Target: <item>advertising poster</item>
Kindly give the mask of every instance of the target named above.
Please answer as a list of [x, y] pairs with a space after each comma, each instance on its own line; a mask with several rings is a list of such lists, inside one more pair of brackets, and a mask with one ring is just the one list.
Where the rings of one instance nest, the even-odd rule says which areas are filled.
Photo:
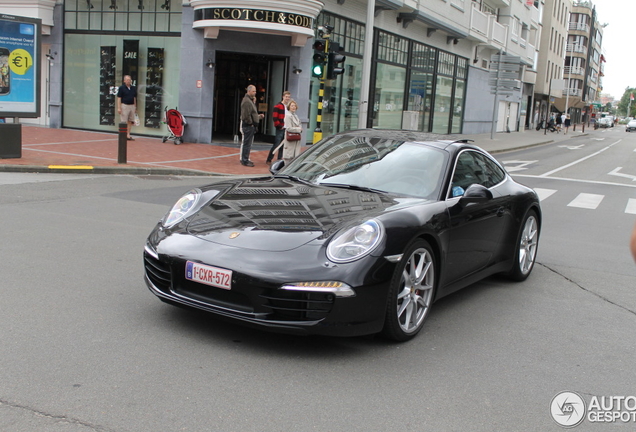
[[0, 116], [13, 117], [40, 117], [40, 112], [40, 20], [36, 19], [0, 14]]

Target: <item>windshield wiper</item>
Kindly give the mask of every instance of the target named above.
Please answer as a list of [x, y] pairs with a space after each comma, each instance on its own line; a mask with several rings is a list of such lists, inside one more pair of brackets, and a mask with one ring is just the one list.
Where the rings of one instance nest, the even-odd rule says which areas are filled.
[[277, 174], [272, 177], [277, 178], [283, 178], [288, 179], [302, 183], [310, 185], [314, 185], [311, 182], [305, 179], [295, 176], [283, 174]]
[[367, 187], [363, 186], [347, 184], [327, 183], [319, 183], [319, 185], [324, 186], [330, 186], [349, 189], [375, 193], [387, 193], [386, 191]]

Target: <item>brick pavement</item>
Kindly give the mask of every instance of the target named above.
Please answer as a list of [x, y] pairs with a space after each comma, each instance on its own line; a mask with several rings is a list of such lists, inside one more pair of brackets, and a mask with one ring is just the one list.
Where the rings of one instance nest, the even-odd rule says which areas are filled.
[[111, 133], [65, 129], [54, 129], [22, 124], [22, 158], [0, 158], [0, 164], [8, 168], [12, 166], [27, 168], [28, 167], [43, 169], [53, 166], [66, 168], [57, 168], [56, 171], [86, 169], [90, 167], [110, 168], [110, 172], [123, 170], [127, 168], [170, 169], [179, 172], [183, 170], [191, 170], [209, 174], [231, 175], [236, 174], [269, 174], [269, 167], [265, 162], [271, 144], [263, 143], [255, 143], [251, 153], [251, 158], [256, 166], [252, 168], [243, 166], [239, 162], [239, 143], [193, 144], [188, 142], [177, 146], [171, 141], [162, 142], [162, 138], [156, 138], [133, 136], [135, 141], [127, 141], [127, 151], [126, 164], [118, 164], [118, 134]]

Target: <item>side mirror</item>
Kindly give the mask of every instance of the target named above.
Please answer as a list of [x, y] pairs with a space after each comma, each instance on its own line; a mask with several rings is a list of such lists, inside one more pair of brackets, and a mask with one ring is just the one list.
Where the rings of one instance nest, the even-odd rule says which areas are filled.
[[285, 166], [285, 161], [283, 160], [277, 160], [276, 162], [272, 163], [269, 170], [272, 175], [274, 175], [279, 171]]
[[465, 204], [472, 203], [482, 202], [494, 199], [493, 198], [492, 192], [484, 186], [479, 184], [473, 184], [467, 188], [464, 194], [460, 199], [460, 202]]

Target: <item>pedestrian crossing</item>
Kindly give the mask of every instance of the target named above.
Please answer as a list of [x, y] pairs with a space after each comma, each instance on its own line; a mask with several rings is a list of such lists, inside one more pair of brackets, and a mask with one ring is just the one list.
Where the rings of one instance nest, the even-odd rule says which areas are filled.
[[[595, 210], [600, 206], [605, 196], [600, 194], [583, 193], [579, 193], [576, 197], [567, 204], [568, 207], [586, 209]], [[541, 202], [556, 194], [559, 190], [539, 188], [534, 189], [538, 195]], [[624, 213], [631, 214], [636, 214], [636, 198], [628, 198]]]

